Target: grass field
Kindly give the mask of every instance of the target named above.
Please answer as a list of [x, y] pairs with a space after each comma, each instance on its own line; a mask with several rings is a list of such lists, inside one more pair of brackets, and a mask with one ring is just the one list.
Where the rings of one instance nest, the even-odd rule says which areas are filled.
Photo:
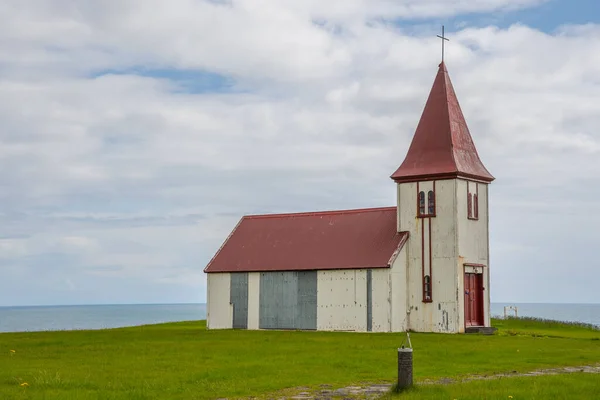
[[[95, 331], [68, 331], [0, 334], [0, 399], [212, 399], [220, 397], [263, 395], [298, 386], [316, 387], [322, 383], [337, 387], [364, 382], [393, 382], [396, 376], [396, 349], [403, 340], [404, 334], [379, 334], [277, 331], [206, 331], [204, 321], [176, 323]], [[500, 329], [495, 336], [465, 335], [411, 334], [414, 351], [414, 372], [416, 381], [430, 378], [513, 371], [528, 371], [543, 367], [592, 364], [600, 363], [600, 331], [579, 326], [530, 320], [494, 320], [492, 324]], [[471, 388], [477, 392], [489, 387], [503, 394], [512, 387], [516, 394], [533, 393], [535, 386], [521, 382], [547, 380], [561, 390], [567, 390], [570, 384], [577, 387], [594, 387], [594, 375], [590, 380], [578, 374], [574, 376], [524, 378], [489, 382], [473, 382], [466, 384], [422, 387], [394, 398], [466, 398], [446, 396]], [[547, 398], [542, 391], [537, 398]]]
[[600, 376], [596, 374], [588, 374], [580, 373], [576, 374], [556, 375], [552, 376], [506, 378], [489, 381], [478, 381], [448, 385], [436, 385], [418, 386], [402, 394], [385, 396], [384, 398], [396, 400], [431, 399], [456, 399], [464, 400], [471, 399], [475, 400], [488, 399], [525, 399], [530, 400], [534, 399], [545, 400], [584, 399], [597, 399], [600, 395]]

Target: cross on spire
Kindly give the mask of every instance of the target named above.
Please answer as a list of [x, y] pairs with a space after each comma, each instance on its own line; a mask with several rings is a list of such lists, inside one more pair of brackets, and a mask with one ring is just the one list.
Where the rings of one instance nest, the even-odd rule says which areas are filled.
[[442, 35], [437, 35], [438, 38], [442, 39], [442, 62], [444, 62], [444, 47], [445, 41], [449, 41], [449, 39], [444, 36], [444, 25], [442, 25]]

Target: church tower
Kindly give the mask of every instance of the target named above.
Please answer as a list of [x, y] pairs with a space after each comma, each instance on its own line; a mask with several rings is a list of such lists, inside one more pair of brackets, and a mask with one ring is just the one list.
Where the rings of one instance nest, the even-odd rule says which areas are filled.
[[451, 332], [462, 332], [490, 326], [490, 304], [488, 186], [495, 179], [485, 167], [479, 157], [462, 112], [443, 60], [439, 68], [412, 141], [404, 161], [391, 177], [397, 184], [397, 232], [409, 231], [407, 247], [407, 328], [416, 331]]

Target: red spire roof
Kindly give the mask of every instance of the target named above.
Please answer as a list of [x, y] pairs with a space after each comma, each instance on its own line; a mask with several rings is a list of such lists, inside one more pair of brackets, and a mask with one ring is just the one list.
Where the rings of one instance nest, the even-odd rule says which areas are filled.
[[444, 62], [441, 62], [439, 69], [406, 157], [402, 164], [390, 177], [397, 182], [412, 182], [421, 180], [442, 179], [461, 177], [474, 179], [486, 182], [490, 182], [495, 179], [484, 166], [479, 157], [469, 131], [451, 82]]

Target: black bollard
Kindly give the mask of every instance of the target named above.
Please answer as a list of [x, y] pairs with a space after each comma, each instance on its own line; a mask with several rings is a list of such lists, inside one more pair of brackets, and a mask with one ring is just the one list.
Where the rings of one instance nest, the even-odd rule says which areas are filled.
[[398, 348], [398, 373], [397, 390], [400, 391], [408, 388], [413, 385], [413, 352], [412, 348], [406, 348]]

